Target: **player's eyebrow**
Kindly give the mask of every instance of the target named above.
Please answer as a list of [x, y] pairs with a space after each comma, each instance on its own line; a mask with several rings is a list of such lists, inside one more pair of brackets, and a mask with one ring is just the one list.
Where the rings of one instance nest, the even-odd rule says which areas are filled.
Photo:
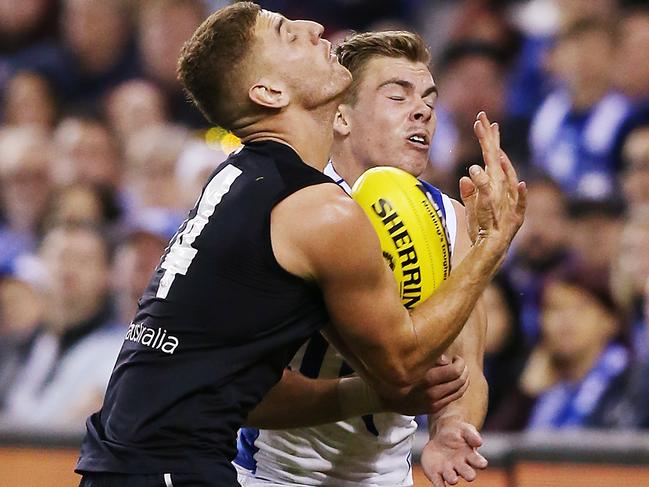
[[436, 85], [432, 84], [434, 85], [432, 85], [426, 89], [422, 95], [422, 98], [424, 98], [432, 94], [435, 94], [437, 97], [439, 94], [438, 89]]
[[395, 84], [402, 87], [406, 89], [414, 89], [414, 85], [410, 82], [399, 78], [390, 78], [379, 85], [379, 88], [392, 84]]

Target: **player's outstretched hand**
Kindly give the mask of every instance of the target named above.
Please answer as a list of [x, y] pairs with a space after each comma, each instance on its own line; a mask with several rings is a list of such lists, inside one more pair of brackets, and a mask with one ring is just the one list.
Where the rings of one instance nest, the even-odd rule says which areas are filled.
[[444, 487], [448, 484], [456, 485], [460, 478], [470, 482], [476, 478], [476, 471], [486, 468], [488, 462], [476, 449], [482, 445], [482, 438], [473, 425], [462, 421], [457, 417], [439, 419], [435, 426], [435, 434], [422, 450], [421, 465], [427, 478], [431, 481], [434, 487]]
[[526, 205], [526, 184], [519, 181], [515, 170], [507, 155], [500, 147], [500, 136], [498, 124], [491, 123], [484, 112], [479, 112], [474, 127], [474, 131], [480, 143], [485, 164], [485, 168], [473, 164], [469, 171], [470, 177], [463, 177], [460, 181], [460, 194], [466, 209], [469, 234], [474, 243], [479, 237], [490, 237], [506, 249], [523, 222]]
[[447, 405], [463, 396], [469, 385], [469, 371], [462, 357], [455, 357], [452, 361], [442, 355], [436, 365], [427, 371], [424, 380], [401, 397], [383, 399], [384, 404], [392, 411], [408, 415], [433, 414], [439, 413]]

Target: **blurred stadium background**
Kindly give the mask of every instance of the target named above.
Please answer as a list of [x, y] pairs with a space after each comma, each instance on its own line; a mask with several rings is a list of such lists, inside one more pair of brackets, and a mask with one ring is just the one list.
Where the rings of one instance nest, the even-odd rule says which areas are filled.
[[[485, 369], [491, 389], [484, 450], [492, 465], [474, 485], [499, 487], [649, 485], [649, 144], [649, 6], [645, 0], [270, 0], [257, 3], [290, 17], [318, 20], [335, 43], [352, 31], [406, 29], [422, 33], [434, 52], [432, 70], [440, 91], [437, 129], [425, 178], [451, 195], [457, 195], [457, 179], [481, 156], [471, 130], [474, 114], [483, 109], [500, 123], [504, 146], [529, 184], [529, 213], [503, 271], [486, 293], [489, 323]], [[183, 96], [175, 77], [175, 64], [181, 45], [209, 13], [227, 0], [0, 0], [0, 487], [63, 487], [77, 484], [72, 470], [87, 414], [98, 408], [117, 352], [139, 296], [170, 237], [194, 201], [205, 178], [239, 142], [221, 128], [209, 126]]]

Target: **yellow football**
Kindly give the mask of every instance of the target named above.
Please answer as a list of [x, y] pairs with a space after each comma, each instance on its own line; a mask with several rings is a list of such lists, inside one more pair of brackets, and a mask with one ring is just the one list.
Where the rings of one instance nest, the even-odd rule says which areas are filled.
[[436, 204], [430, 200], [421, 182], [405, 171], [391, 167], [376, 167], [364, 172], [352, 187], [352, 197], [365, 211], [379, 238], [384, 257], [392, 270], [399, 287], [402, 302], [406, 308], [412, 308], [430, 296], [449, 275], [451, 263], [451, 255], [448, 236], [444, 220]]

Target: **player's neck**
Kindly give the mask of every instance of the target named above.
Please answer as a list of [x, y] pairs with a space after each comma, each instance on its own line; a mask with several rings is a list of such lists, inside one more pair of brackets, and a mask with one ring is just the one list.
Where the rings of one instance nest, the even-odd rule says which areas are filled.
[[240, 135], [243, 144], [263, 140], [274, 140], [291, 146], [306, 164], [322, 171], [328, 162], [331, 151], [331, 147], [333, 140], [333, 132], [332, 128], [336, 105], [331, 104], [312, 111], [298, 110], [292, 110], [288, 109], [274, 116], [261, 120], [246, 128], [244, 133]]
[[356, 158], [351, 147], [343, 142], [335, 141], [332, 148], [331, 159], [336, 173], [340, 175], [350, 187], [352, 186], [365, 170], [366, 166], [363, 162]]

